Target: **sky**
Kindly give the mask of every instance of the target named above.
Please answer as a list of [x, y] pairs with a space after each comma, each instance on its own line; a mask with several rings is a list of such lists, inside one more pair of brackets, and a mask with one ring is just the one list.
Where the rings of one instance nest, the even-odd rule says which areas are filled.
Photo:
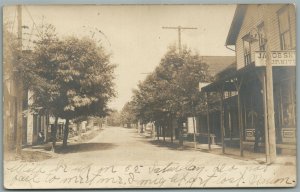
[[[167, 51], [167, 48], [171, 45], [177, 45], [178, 41], [178, 31], [173, 29], [162, 29], [163, 26], [170, 27], [177, 27], [177, 26], [198, 28], [195, 30], [183, 30], [181, 37], [182, 45], [185, 45], [193, 51], [203, 56], [232, 55], [236, 54], [224, 46], [225, 42], [235, 10], [236, 5], [107, 5], [103, 6], [89, 5], [58, 5], [56, 6], [23, 6], [22, 11], [22, 19], [23, 25], [28, 25], [27, 34], [35, 33], [32, 30], [33, 23], [38, 24], [43, 22], [53, 24], [56, 28], [58, 35], [62, 37], [72, 35], [80, 37], [83, 36], [89, 36], [102, 43], [108, 52], [112, 54], [111, 62], [117, 65], [115, 72], [116, 79], [115, 80], [117, 97], [110, 102], [109, 106], [114, 109], [121, 110], [125, 103], [131, 99], [132, 95], [132, 90], [136, 88], [139, 81], [141, 81], [158, 66], [161, 59]], [[16, 7], [6, 7], [4, 10], [4, 20], [16, 24]], [[10, 29], [16, 32], [15, 25]], [[98, 32], [100, 29], [102, 33]]]

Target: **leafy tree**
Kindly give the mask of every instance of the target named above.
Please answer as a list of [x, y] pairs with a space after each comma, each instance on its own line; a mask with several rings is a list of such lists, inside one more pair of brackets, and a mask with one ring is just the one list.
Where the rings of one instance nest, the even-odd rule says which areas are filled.
[[[115, 96], [114, 85], [113, 81], [114, 77], [114, 71], [115, 65], [110, 63], [110, 55], [106, 53], [103, 47], [96, 45], [96, 43], [87, 37], [83, 38], [69, 37], [61, 40], [56, 37], [49, 27], [43, 36], [36, 42], [36, 46], [32, 55], [32, 67], [35, 69], [34, 72], [44, 83], [40, 84], [34, 84], [33, 88], [35, 95], [34, 105], [42, 107], [47, 110], [56, 117], [56, 122], [59, 117], [67, 120], [64, 132], [63, 146], [67, 146], [67, 141], [69, 130], [69, 120], [84, 116], [105, 116], [108, 110], [107, 105], [111, 98]], [[53, 142], [55, 146], [55, 138]]]
[[110, 110], [107, 117], [107, 124], [110, 126], [120, 126], [121, 122], [121, 120], [120, 113], [116, 110]]
[[137, 120], [135, 112], [135, 108], [134, 101], [129, 101], [131, 102], [127, 102], [122, 109], [120, 116], [120, 120], [123, 125], [125, 124], [129, 125], [127, 124], [136, 124], [138, 120]]
[[163, 127], [163, 136], [166, 127], [170, 121], [170, 119], [176, 118], [179, 124], [190, 115], [197, 113], [197, 107], [203, 102], [203, 97], [198, 90], [199, 82], [208, 82], [212, 79], [208, 72], [208, 66], [203, 62], [198, 54], [194, 54], [189, 50], [185, 48], [180, 55], [178, 54], [176, 49], [174, 46], [169, 48], [169, 49], [165, 56], [162, 58], [160, 63], [153, 73], [148, 76], [145, 80], [138, 85], [138, 90], [134, 90], [134, 98], [133, 100], [136, 106], [136, 117], [144, 122], [155, 122], [157, 126]]

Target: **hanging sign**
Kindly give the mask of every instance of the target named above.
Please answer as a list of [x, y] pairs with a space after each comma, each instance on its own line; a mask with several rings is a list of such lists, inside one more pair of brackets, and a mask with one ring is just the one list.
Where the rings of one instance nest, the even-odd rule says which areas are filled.
[[[272, 66], [296, 66], [296, 55], [295, 51], [271, 51], [271, 60]], [[255, 52], [255, 66], [266, 66], [266, 52], [262, 51], [259, 51]]]

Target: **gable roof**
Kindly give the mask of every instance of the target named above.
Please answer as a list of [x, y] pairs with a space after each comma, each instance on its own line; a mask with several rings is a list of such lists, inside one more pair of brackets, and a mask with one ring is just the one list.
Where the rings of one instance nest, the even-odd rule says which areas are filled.
[[239, 4], [241, 5], [237, 5], [235, 12], [230, 28], [226, 41], [225, 45], [235, 45], [236, 43], [237, 38], [243, 22], [245, 15], [247, 7], [247, 5], [243, 4]]
[[209, 66], [208, 70], [211, 75], [214, 76], [225, 69], [230, 65], [236, 63], [236, 57], [234, 56], [202, 56], [202, 61], [208, 65]]

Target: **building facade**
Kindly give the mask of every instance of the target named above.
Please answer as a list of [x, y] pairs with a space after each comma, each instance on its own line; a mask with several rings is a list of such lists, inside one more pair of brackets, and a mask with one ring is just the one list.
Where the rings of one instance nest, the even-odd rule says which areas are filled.
[[[296, 15], [294, 5], [276, 4], [271, 5], [238, 5], [226, 41], [226, 46], [236, 51], [236, 63], [235, 70], [221, 77], [216, 81], [208, 85], [202, 89], [209, 96], [214, 93], [220, 96], [218, 101], [207, 105], [215, 105], [220, 106], [214, 116], [212, 111], [207, 113], [208, 121], [218, 121], [217, 125], [212, 128], [213, 133], [220, 136], [216, 139], [222, 144], [224, 152], [226, 145], [235, 146], [240, 148], [242, 156], [244, 149], [254, 150], [256, 152], [265, 152], [268, 138], [274, 136], [276, 140], [277, 154], [283, 153], [296, 154], [296, 94], [295, 90], [296, 76], [296, 55], [295, 51], [296, 45]], [[274, 111], [267, 111], [266, 66], [266, 56], [269, 50], [270, 59], [269, 60], [272, 65], [273, 81]], [[274, 114], [275, 122], [275, 136], [268, 133], [267, 117]], [[211, 125], [206, 123], [209, 131]]]
[[[207, 118], [206, 114], [207, 110], [202, 108], [202, 112], [198, 113], [194, 119], [194, 123], [192, 117], [187, 118], [187, 122], [186, 129], [187, 127], [187, 132], [186, 136], [188, 141], [193, 141], [194, 139], [194, 128], [193, 128], [195, 125], [196, 140], [200, 142], [207, 142]], [[216, 77], [220, 72], [225, 71], [233, 66], [235, 66], [236, 60], [235, 56], [201, 56], [202, 61], [208, 65], [208, 69], [209, 73], [212, 77]], [[210, 134], [212, 143], [213, 144], [219, 141], [215, 140], [215, 139], [219, 139], [218, 132], [216, 131], [215, 133], [214, 129], [218, 130], [219, 129], [219, 121], [215, 121], [214, 118], [218, 118], [220, 113], [215, 110], [219, 108], [211, 107], [210, 110], [210, 116], [212, 116], [209, 121], [212, 129]], [[204, 82], [200, 82], [199, 85], [199, 92], [203, 86], [204, 87], [210, 83]]]

